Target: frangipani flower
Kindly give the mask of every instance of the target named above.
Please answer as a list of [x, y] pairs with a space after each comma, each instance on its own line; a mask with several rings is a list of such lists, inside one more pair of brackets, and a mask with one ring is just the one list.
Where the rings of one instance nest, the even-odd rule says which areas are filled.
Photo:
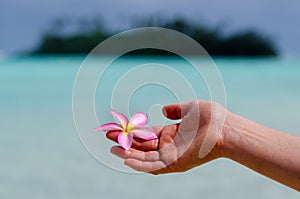
[[97, 128], [95, 128], [95, 131], [100, 132], [105, 132], [113, 130], [119, 132], [118, 135], [118, 143], [126, 150], [130, 149], [132, 144], [133, 138], [133, 136], [141, 138], [145, 140], [150, 140], [158, 138], [154, 130], [150, 127], [145, 125], [147, 121], [148, 117], [147, 115], [141, 112], [138, 112], [133, 115], [129, 121], [126, 116], [113, 110], [109, 111], [113, 116], [119, 123], [107, 123], [102, 125]]

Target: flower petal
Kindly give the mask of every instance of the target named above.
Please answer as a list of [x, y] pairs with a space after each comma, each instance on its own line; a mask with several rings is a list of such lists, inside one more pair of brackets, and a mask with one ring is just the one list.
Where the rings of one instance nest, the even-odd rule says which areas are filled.
[[132, 144], [133, 137], [132, 133], [126, 134], [125, 134], [122, 132], [121, 131], [118, 135], [118, 143], [126, 150], [130, 149]]
[[139, 126], [133, 131], [131, 132], [135, 135], [134, 136], [147, 140], [157, 139], [155, 138], [157, 138], [157, 134], [155, 132], [151, 127], [147, 126]]
[[134, 126], [141, 126], [146, 124], [148, 117], [147, 115], [141, 112], [138, 112], [134, 114], [131, 118], [129, 123], [133, 125]]
[[122, 130], [122, 128], [119, 124], [115, 123], [108, 123], [104, 124], [94, 129], [96, 132], [104, 132], [112, 130]]
[[124, 129], [126, 128], [128, 124], [128, 120], [126, 116], [124, 114], [117, 112], [113, 110], [110, 111], [110, 112], [115, 119], [115, 120], [120, 122], [120, 123]]

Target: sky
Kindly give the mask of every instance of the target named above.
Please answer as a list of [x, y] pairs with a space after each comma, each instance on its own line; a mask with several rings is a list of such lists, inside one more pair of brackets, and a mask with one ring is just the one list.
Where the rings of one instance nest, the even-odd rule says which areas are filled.
[[108, 28], [116, 31], [129, 28], [132, 21], [148, 17], [159, 16], [163, 18], [170, 19], [177, 17], [183, 17], [193, 22], [198, 22], [214, 26], [222, 24], [227, 32], [232, 32], [241, 30], [254, 28], [267, 35], [274, 40], [282, 56], [300, 57], [300, 0], [294, 0], [211, 0], [106, 0], [2, 0], [0, 2], [0, 53], [17, 53], [29, 51], [37, 46], [41, 40], [42, 33], [49, 29], [52, 21], [58, 18], [80, 18], [101, 17]]

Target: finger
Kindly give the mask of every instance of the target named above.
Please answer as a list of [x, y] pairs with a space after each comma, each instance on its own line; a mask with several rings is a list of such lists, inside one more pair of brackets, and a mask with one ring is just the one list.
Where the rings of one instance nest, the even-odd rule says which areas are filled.
[[188, 102], [184, 103], [180, 103], [167, 105], [163, 107], [162, 111], [166, 118], [167, 117], [169, 119], [176, 120], [181, 119], [188, 113], [191, 102]]
[[111, 140], [117, 142], [118, 132], [114, 131], [109, 131], [106, 133], [106, 137]]
[[143, 172], [149, 172], [147, 173], [153, 172], [164, 168], [167, 166], [161, 161], [151, 161], [147, 162], [145, 161], [141, 161], [136, 159], [128, 158], [130, 159], [126, 159], [124, 163], [128, 166], [135, 170]]
[[[158, 139], [150, 140], [145, 140], [138, 138], [134, 137], [132, 144], [132, 148], [143, 151], [154, 151], [158, 149], [158, 145], [159, 141]], [[109, 131], [106, 135], [107, 138], [113, 141], [117, 142], [117, 140], [118, 132], [114, 131]]]
[[159, 158], [159, 153], [156, 151], [149, 151], [147, 152], [135, 150], [125, 150], [121, 147], [117, 146], [113, 146], [110, 151], [111, 151], [111, 153], [123, 159], [133, 158], [142, 161], [157, 161], [161, 158]]

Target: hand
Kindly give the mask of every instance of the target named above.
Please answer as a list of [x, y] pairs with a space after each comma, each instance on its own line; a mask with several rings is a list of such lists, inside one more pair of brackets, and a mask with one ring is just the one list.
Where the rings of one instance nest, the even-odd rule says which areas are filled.
[[[162, 127], [154, 127], [158, 135], [158, 139], [149, 141], [141, 140], [136, 138], [133, 142], [132, 149], [125, 151], [123, 148], [115, 146], [110, 149], [112, 153], [124, 159], [126, 165], [139, 171], [157, 174], [186, 171], [190, 169], [220, 157], [228, 158], [241, 164], [259, 173], [297, 190], [300, 191], [300, 160], [299, 156], [300, 146], [300, 137], [289, 134], [269, 128], [227, 111], [225, 108], [218, 104], [213, 102], [197, 100], [188, 103], [168, 105], [163, 108], [163, 112], [166, 117], [170, 119], [183, 119], [180, 123]], [[117, 132], [107, 132], [107, 137], [112, 140], [116, 141], [117, 137]]]
[[[172, 120], [183, 119], [180, 123], [162, 127], [152, 127], [157, 131], [158, 139], [146, 141], [138, 138], [134, 139], [132, 147], [134, 149], [126, 150], [117, 146], [113, 146], [110, 152], [125, 160], [125, 164], [133, 169], [154, 174], [158, 174], [174, 172], [182, 172], [203, 164], [217, 158], [221, 157], [220, 149], [222, 144], [222, 133], [223, 125], [227, 111], [219, 104], [208, 101], [197, 100], [191, 102], [179, 104], [174, 104], [163, 107], [163, 112], [166, 117]], [[111, 131], [107, 133], [107, 137], [112, 140], [116, 141], [118, 133]]]

